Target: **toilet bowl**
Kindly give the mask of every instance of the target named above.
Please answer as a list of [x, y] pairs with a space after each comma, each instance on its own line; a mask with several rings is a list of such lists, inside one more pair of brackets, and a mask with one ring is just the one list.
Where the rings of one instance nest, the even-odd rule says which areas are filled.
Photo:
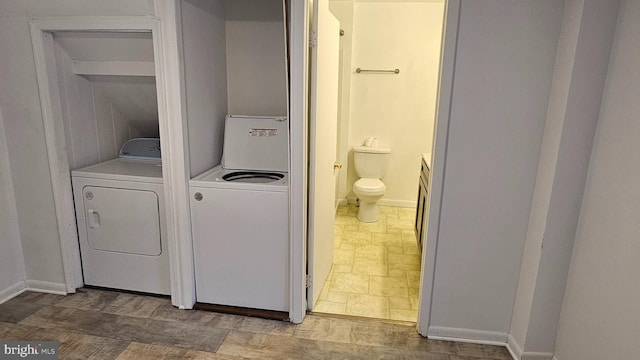
[[[386, 186], [381, 180], [385, 173], [388, 167], [388, 162], [391, 151], [388, 147], [366, 146], [353, 147], [354, 157], [354, 167], [356, 172], [360, 179], [355, 182], [353, 186], [353, 192], [359, 200], [359, 204], [358, 219], [362, 222], [374, 222], [378, 220], [378, 202], [383, 196], [386, 190]], [[377, 144], [377, 137], [375, 141], [369, 141], [372, 138], [365, 140], [365, 144]]]
[[380, 179], [370, 178], [361, 178], [354, 183], [353, 188], [354, 193], [360, 201], [359, 205], [358, 218], [361, 222], [374, 222], [378, 220], [378, 206], [377, 202], [382, 198], [386, 190], [386, 186]]

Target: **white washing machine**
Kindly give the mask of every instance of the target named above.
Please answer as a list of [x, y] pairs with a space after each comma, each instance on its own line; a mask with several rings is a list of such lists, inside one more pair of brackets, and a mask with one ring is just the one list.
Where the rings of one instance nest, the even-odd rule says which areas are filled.
[[104, 287], [169, 295], [170, 291], [170, 281], [168, 251], [166, 234], [165, 208], [159, 139], [147, 138], [130, 139], [122, 148], [118, 158], [72, 171], [72, 181], [84, 279], [84, 284]]
[[223, 152], [223, 164], [207, 171], [190, 181], [190, 195], [196, 283], [196, 298], [198, 302], [212, 304], [281, 311], [289, 311], [289, 273], [288, 122], [286, 117], [264, 117], [226, 116]]

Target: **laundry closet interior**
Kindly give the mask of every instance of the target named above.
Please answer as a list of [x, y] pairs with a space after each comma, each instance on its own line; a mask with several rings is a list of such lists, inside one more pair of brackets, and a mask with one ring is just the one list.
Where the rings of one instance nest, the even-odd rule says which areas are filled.
[[[202, 303], [289, 312], [289, 209], [288, 205], [289, 133], [285, 5], [282, 0], [180, 0], [183, 92], [186, 166], [183, 170], [188, 187], [193, 243], [196, 302]], [[52, 46], [45, 48], [48, 63], [55, 62], [56, 79], [49, 78], [50, 85], [57, 87], [59, 98], [52, 96], [53, 108], [60, 108], [65, 146], [72, 185], [84, 285], [166, 295], [172, 294], [170, 254], [176, 240], [167, 235], [167, 204], [165, 184], [167, 159], [161, 155], [167, 141], [158, 120], [159, 105], [163, 103], [156, 79], [158, 50], [151, 31], [73, 31], [51, 31]], [[181, 120], [168, 118], [167, 123]]]

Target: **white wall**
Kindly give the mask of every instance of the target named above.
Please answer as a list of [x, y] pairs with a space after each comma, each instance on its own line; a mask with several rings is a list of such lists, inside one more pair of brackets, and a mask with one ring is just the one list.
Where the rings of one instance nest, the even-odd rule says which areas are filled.
[[17, 213], [14, 190], [7, 148], [7, 140], [5, 134], [1, 108], [0, 108], [0, 303], [7, 297], [24, 287], [23, 283], [26, 278]]
[[57, 76], [58, 77], [66, 145], [70, 169], [75, 169], [112, 159], [117, 157], [120, 149], [125, 142], [133, 137], [140, 136], [141, 132], [127, 120], [108, 98], [104, 96], [101, 90], [86, 78], [75, 74], [72, 65], [72, 60], [66, 52], [54, 41]]
[[635, 359], [640, 352], [640, 313], [637, 308], [640, 303], [640, 289], [637, 285], [640, 268], [640, 223], [637, 216], [640, 212], [640, 189], [637, 185], [640, 170], [637, 166], [640, 162], [640, 122], [637, 117], [640, 112], [640, 49], [637, 45], [637, 35], [640, 31], [640, 0], [630, 0], [622, 2], [616, 36], [612, 50], [607, 81], [580, 216], [557, 339], [555, 357], [560, 360]]
[[[390, 167], [383, 179], [387, 189], [382, 201], [391, 204], [415, 206], [419, 175], [421, 154], [431, 151], [433, 134], [438, 72], [439, 66], [444, 2], [356, 2], [354, 6], [352, 59], [350, 72], [343, 75], [351, 77], [349, 127], [349, 147], [361, 145], [366, 137], [374, 136], [379, 138], [382, 145], [391, 147]], [[386, 74], [354, 73], [357, 67], [364, 69], [401, 69], [399, 74]], [[350, 191], [357, 178], [352, 166], [348, 166], [349, 175], [346, 186]], [[351, 154], [349, 165], [352, 165], [353, 158]]]
[[0, 107], [2, 107], [12, 176], [14, 186], [19, 227], [24, 253], [27, 279], [59, 285], [64, 283], [62, 264], [45, 141], [43, 124], [35, 72], [34, 60], [29, 29], [29, 16], [80, 15], [153, 15], [153, 3], [145, 0], [130, 1], [126, 0], [108, 1], [58, 0], [44, 3], [36, 0], [15, 2], [0, 2], [0, 76], [2, 83], [0, 90]]
[[227, 71], [225, 17], [225, 2], [221, 0], [216, 1], [206, 0], [187, 0], [181, 2], [184, 64], [186, 93], [186, 102], [189, 139], [190, 176], [195, 176], [220, 163], [222, 152], [224, 125], [224, 119], [227, 112]]
[[287, 115], [287, 96], [284, 23], [283, 16], [283, 4], [281, 0], [228, 0], [226, 10], [227, 61], [228, 83], [228, 110], [230, 114], [245, 115], [257, 115], [278, 116]]
[[487, 0], [483, 1], [462, 1], [461, 8], [442, 201], [436, 259], [429, 335], [460, 337], [476, 340], [506, 341], [510, 324], [534, 183], [544, 124], [564, 3], [553, 0], [532, 0], [513, 2]]

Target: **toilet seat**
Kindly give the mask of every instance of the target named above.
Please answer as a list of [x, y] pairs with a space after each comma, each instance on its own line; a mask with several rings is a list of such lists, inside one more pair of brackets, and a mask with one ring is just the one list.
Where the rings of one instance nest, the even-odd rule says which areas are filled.
[[363, 195], [382, 195], [386, 191], [386, 187], [384, 183], [380, 179], [370, 178], [361, 178], [354, 183], [353, 188], [354, 192], [359, 193]]

